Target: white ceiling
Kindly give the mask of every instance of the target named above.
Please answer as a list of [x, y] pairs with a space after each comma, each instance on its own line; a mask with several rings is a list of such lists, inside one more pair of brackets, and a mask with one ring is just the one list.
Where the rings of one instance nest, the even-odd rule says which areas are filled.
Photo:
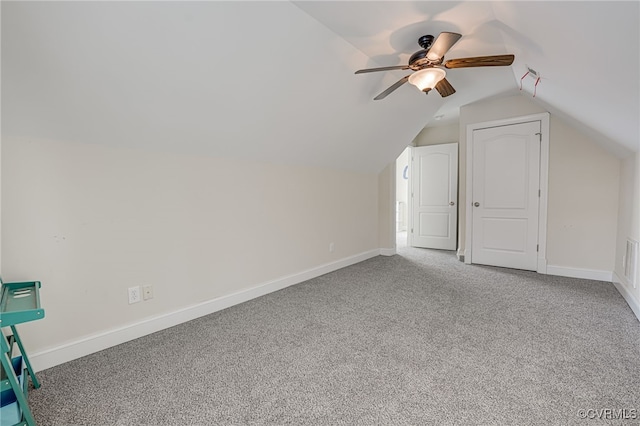
[[[2, 2], [2, 136], [104, 144], [203, 155], [229, 155], [270, 161], [377, 172], [394, 159], [423, 127], [455, 121], [459, 106], [504, 93], [519, 93], [520, 78], [528, 65], [542, 74], [535, 101], [612, 145], [637, 151], [639, 142], [639, 2], [283, 2]], [[371, 99], [406, 74], [402, 71], [354, 75], [356, 69], [405, 63], [418, 48], [417, 37], [426, 34], [436, 35], [442, 31], [457, 31], [464, 36], [449, 52], [446, 58], [514, 53], [517, 59], [511, 67], [448, 70], [447, 78], [458, 92], [444, 100], [435, 91], [426, 96], [407, 83], [380, 102]], [[525, 79], [522, 94], [532, 97], [533, 80]], [[613, 73], [602, 83], [601, 71]], [[435, 115], [444, 115], [443, 121], [433, 121]]]
[[[443, 31], [458, 32], [464, 36], [446, 55], [446, 59], [509, 53], [515, 54], [516, 59], [511, 67], [461, 69], [447, 70], [447, 78], [458, 92], [447, 98], [435, 115], [443, 115], [443, 123], [457, 119], [460, 106], [506, 92], [519, 92], [522, 81], [522, 91], [533, 99], [535, 80], [528, 76], [521, 80], [530, 67], [541, 75], [534, 99], [547, 109], [600, 138], [637, 152], [640, 142], [639, 122], [640, 112], [640, 3], [636, 1], [514, 1], [478, 2], [473, 1], [371, 2], [345, 2], [299, 1], [297, 5], [368, 56], [370, 60], [364, 67], [406, 64], [411, 54], [420, 49], [416, 40], [423, 34], [436, 35]], [[415, 88], [403, 87], [389, 96], [415, 97]], [[407, 71], [389, 71], [398, 79], [405, 75]], [[431, 120], [426, 126], [440, 124]]]
[[[417, 41], [420, 36], [429, 34], [435, 37], [442, 31], [457, 32], [464, 35], [446, 55], [446, 59], [474, 56], [495, 55], [508, 53], [499, 29], [487, 23], [495, 21], [491, 4], [486, 2], [402, 2], [365, 1], [343, 2], [301, 1], [297, 5], [370, 58], [362, 68], [407, 64], [411, 54], [421, 49]], [[457, 92], [445, 100], [435, 115], [442, 115], [441, 124], [457, 121], [460, 106], [504, 92], [516, 91], [516, 84], [511, 67], [482, 68], [447, 70], [447, 78]], [[406, 84], [389, 96], [417, 97], [415, 87]], [[392, 83], [411, 73], [401, 70], [385, 72], [393, 76]], [[364, 79], [371, 78], [372, 74], [364, 74], [357, 77]], [[384, 84], [378, 87], [379, 92], [387, 88]], [[440, 97], [434, 92], [427, 96]]]

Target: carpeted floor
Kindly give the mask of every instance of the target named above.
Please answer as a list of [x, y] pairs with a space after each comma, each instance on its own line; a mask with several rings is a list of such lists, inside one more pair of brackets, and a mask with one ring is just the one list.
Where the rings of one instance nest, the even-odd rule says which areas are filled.
[[482, 425], [603, 424], [602, 419], [582, 420], [579, 414], [608, 417], [605, 410], [639, 419], [622, 421], [624, 425], [640, 424], [640, 324], [611, 283], [546, 276], [528, 272], [489, 267], [464, 265], [450, 252], [399, 247], [399, 255], [375, 258], [199, 319], [38, 373], [44, 386], [29, 393], [29, 401], [39, 425], [275, 425], [288, 424], [323, 425]]

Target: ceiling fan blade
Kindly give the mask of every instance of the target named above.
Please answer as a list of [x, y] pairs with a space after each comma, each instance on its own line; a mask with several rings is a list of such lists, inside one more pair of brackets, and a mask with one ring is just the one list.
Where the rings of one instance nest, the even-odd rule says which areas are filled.
[[398, 65], [400, 66], [396, 66], [382, 67], [376, 68], [362, 69], [355, 72], [355, 74], [383, 71], [394, 70], [405, 70], [410, 69], [408, 66], [404, 65]]
[[456, 91], [448, 81], [445, 77], [435, 86], [435, 89], [439, 92], [442, 97], [446, 97], [451, 95], [455, 93]]
[[380, 100], [384, 98], [391, 93], [408, 81], [409, 76], [405, 76], [405, 77], [401, 79], [388, 88], [384, 91], [375, 97], [374, 100]]
[[441, 32], [437, 38], [429, 49], [427, 54], [427, 58], [432, 61], [436, 61], [441, 60], [444, 56], [455, 43], [461, 38], [461, 34], [449, 32]]
[[454, 59], [449, 60], [444, 63], [444, 66], [449, 69], [456, 68], [476, 67], [493, 66], [508, 66], [512, 64], [514, 60], [514, 55], [510, 54], [506, 55], [500, 55], [477, 57], [473, 57]]

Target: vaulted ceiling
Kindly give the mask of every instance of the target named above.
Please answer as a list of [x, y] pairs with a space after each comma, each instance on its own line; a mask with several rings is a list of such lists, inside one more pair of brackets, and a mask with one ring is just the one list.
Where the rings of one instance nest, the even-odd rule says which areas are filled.
[[[638, 2], [360, 2], [228, 2], [2, 2], [2, 136], [103, 144], [203, 155], [227, 155], [279, 162], [377, 172], [394, 159], [423, 127], [456, 122], [459, 106], [497, 95], [520, 93], [609, 144], [614, 152], [639, 150], [640, 43]], [[511, 67], [457, 69], [447, 71], [447, 78], [458, 92], [443, 99], [435, 91], [426, 96], [407, 83], [383, 100], [374, 102], [373, 97], [407, 73], [402, 71], [353, 75], [360, 68], [404, 64], [418, 48], [417, 38], [425, 34], [437, 35], [446, 30], [464, 35], [448, 53], [447, 58], [513, 53], [517, 59]], [[542, 76], [533, 98], [535, 79], [521, 79], [530, 67]]]
[[[454, 96], [447, 97], [434, 116], [442, 116], [442, 122], [456, 121], [460, 106], [505, 92], [521, 91], [545, 108], [601, 138], [635, 152], [640, 144], [640, 9], [638, 1], [613, 2], [607, 1], [536, 1], [458, 2], [454, 1], [390, 2], [313, 2], [301, 1], [296, 4], [368, 56], [370, 60], [367, 67], [406, 64], [411, 54], [420, 49], [416, 40], [423, 34], [438, 34], [443, 31], [453, 31], [464, 35], [445, 57], [454, 58], [513, 53], [516, 59], [509, 68], [459, 69], [448, 71], [447, 78], [458, 91]], [[407, 85], [396, 96], [415, 96], [415, 88]], [[526, 75], [529, 69], [535, 70], [541, 78], [536, 88], [536, 78]], [[402, 77], [407, 71], [391, 71], [396, 79]], [[431, 120], [426, 125], [439, 125]]]

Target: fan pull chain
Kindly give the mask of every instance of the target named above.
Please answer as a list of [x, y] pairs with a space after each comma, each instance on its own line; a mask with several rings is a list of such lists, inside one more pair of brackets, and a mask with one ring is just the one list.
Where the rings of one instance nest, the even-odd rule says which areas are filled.
[[537, 88], [537, 86], [540, 81], [540, 77], [539, 76], [536, 80], [536, 81], [534, 85], [534, 91], [533, 96], [535, 99]]
[[[534, 85], [534, 90], [533, 97], [536, 97], [537, 90], [537, 86], [539, 83], [542, 77], [538, 76]], [[524, 78], [528, 75], [529, 75], [530, 71], [528, 71], [521, 77], [520, 82], [520, 90], [522, 90], [522, 82]]]
[[529, 73], [529, 71], [527, 71], [522, 77], [520, 81], [521, 81], [520, 86], [520, 90], [522, 90], [522, 81]]

